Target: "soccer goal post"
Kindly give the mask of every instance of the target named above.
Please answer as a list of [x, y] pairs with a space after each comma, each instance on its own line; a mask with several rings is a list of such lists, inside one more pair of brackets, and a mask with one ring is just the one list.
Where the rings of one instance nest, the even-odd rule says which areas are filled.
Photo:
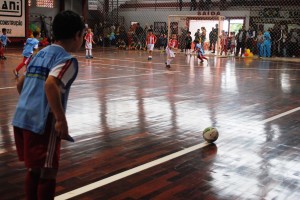
[[[169, 15], [168, 18], [168, 38], [169, 40], [172, 34], [176, 34], [179, 42], [179, 46], [184, 45], [184, 41], [187, 31], [190, 31], [193, 39], [194, 40], [197, 29], [201, 29], [201, 27], [205, 27], [206, 31], [206, 38], [204, 46], [204, 49], [207, 49], [210, 41], [209, 40], [209, 33], [213, 30], [211, 29], [216, 27], [217, 24], [218, 28], [218, 38], [223, 28], [223, 23], [225, 19], [225, 17], [224, 16], [212, 15]], [[219, 39], [218, 41], [215, 48], [217, 52], [219, 49]]]

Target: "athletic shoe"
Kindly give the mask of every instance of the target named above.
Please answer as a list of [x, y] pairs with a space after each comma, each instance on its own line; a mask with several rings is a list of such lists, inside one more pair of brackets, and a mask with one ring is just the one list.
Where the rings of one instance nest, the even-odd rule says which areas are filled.
[[89, 59], [89, 56], [86, 56], [86, 59]]
[[167, 67], [168, 69], [172, 67], [170, 65], [166, 65], [166, 69]]
[[88, 57], [92, 59], [93, 59], [93, 56]]

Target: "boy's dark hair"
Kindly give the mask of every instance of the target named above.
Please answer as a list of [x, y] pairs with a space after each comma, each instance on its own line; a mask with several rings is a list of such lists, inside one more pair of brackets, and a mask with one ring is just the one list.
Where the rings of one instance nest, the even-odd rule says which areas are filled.
[[72, 11], [68, 10], [67, 11], [63, 11], [56, 15], [53, 21], [53, 30], [54, 40], [61, 40], [73, 38], [78, 31], [82, 32], [85, 28], [85, 25], [81, 17], [76, 13]]
[[38, 36], [40, 32], [38, 31], [33, 31], [33, 36], [36, 37]]
[[2, 32], [5, 32], [7, 29], [6, 28], [2, 28]]

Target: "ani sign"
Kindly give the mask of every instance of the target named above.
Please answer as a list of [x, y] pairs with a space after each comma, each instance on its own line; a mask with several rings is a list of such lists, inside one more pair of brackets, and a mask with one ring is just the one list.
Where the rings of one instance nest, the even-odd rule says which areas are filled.
[[26, 36], [25, 29], [26, 24], [25, 21], [25, 0], [0, 0], [0, 30], [1, 32], [2, 28], [6, 28], [8, 37], [24, 37]]

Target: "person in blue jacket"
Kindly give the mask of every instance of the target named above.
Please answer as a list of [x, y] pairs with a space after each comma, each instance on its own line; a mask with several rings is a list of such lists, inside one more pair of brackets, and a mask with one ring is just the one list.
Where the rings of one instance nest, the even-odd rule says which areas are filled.
[[270, 30], [266, 31], [265, 31], [263, 35], [263, 40], [264, 38], [263, 45], [263, 49], [264, 51], [263, 56], [266, 57], [271, 57], [271, 39], [272, 39], [269, 31]]

